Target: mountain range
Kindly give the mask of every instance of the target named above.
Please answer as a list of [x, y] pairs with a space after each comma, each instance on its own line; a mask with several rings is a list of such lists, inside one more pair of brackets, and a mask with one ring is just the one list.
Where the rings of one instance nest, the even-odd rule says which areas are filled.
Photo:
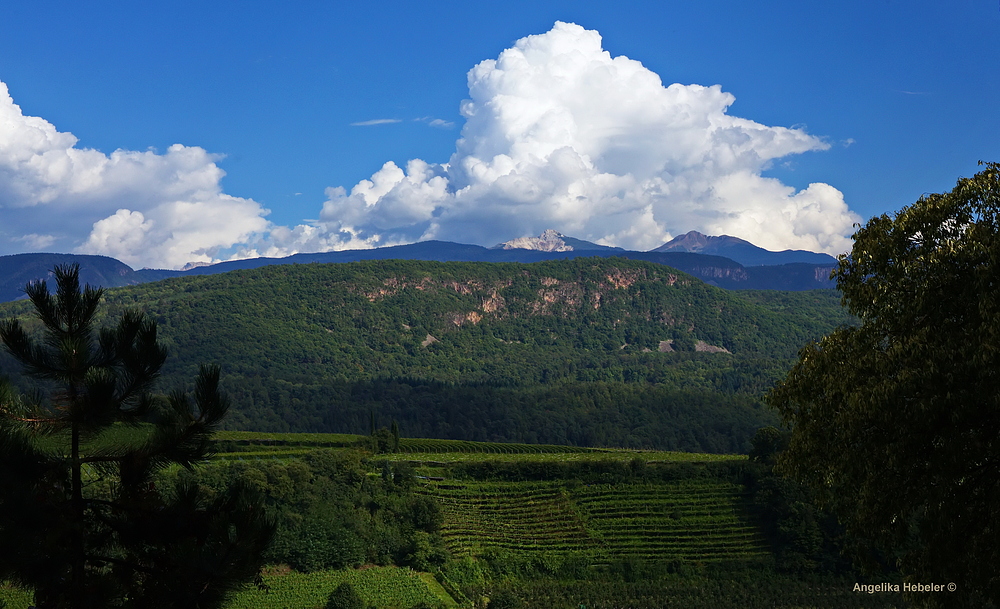
[[640, 252], [596, 244], [549, 230], [536, 237], [514, 239], [490, 248], [442, 241], [424, 241], [412, 244], [371, 249], [298, 254], [281, 258], [257, 258], [229, 261], [181, 270], [144, 269], [136, 270], [111, 257], [69, 254], [37, 253], [0, 256], [0, 302], [21, 299], [26, 282], [48, 279], [54, 264], [75, 263], [81, 265], [81, 282], [109, 288], [145, 283], [172, 277], [204, 275], [283, 264], [336, 263], [391, 259], [432, 261], [509, 262], [525, 263], [581, 257], [619, 257], [663, 264], [688, 273], [711, 285], [728, 289], [769, 289], [797, 291], [835, 287], [829, 277], [837, 262], [830, 255], [798, 250], [771, 252], [738, 238], [727, 236], [707, 236], [694, 231], [678, 237], [652, 251]]
[[742, 239], [726, 235], [720, 236], [708, 236], [696, 231], [690, 231], [652, 250], [654, 252], [686, 252], [715, 255], [729, 258], [745, 266], [758, 266], [800, 263], [834, 266], [838, 263], [835, 258], [827, 254], [801, 250], [785, 250], [776, 252], [767, 250]]

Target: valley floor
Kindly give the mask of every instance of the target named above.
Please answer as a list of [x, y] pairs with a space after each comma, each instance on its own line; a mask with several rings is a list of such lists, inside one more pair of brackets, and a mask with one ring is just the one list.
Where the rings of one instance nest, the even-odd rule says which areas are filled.
[[[746, 456], [585, 448], [404, 438], [381, 454], [373, 437], [338, 434], [281, 434], [221, 432], [217, 435], [219, 451], [210, 468], [250, 469], [324, 458], [361, 459], [360, 484], [403, 484], [413, 496], [430, 500], [440, 508], [439, 540], [448, 557], [427, 573], [406, 567], [365, 565], [359, 568], [322, 569], [303, 574], [286, 566], [271, 566], [264, 572], [265, 591], [249, 586], [230, 601], [226, 609], [313, 609], [323, 607], [330, 592], [342, 582], [351, 582], [367, 606], [379, 609], [519, 607], [523, 609], [730, 609], [904, 608], [900, 595], [854, 593], [854, 577], [830, 572], [785, 573], [754, 492], [753, 466]], [[26, 591], [0, 587], [0, 597], [10, 609], [28, 609], [31, 599]]]

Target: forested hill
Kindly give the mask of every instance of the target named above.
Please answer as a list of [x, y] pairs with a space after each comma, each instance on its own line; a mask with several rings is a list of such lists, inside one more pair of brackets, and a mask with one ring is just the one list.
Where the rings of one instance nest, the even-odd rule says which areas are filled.
[[[576, 245], [574, 251], [542, 251], [523, 249], [490, 249], [479, 246], [437, 241], [429, 241], [370, 249], [295, 254], [284, 258], [258, 258], [233, 260], [181, 270], [149, 269], [133, 270], [122, 262], [109, 257], [72, 254], [35, 253], [0, 256], [0, 303], [23, 298], [26, 282], [51, 279], [51, 268], [59, 264], [79, 264], [81, 279], [97, 287], [120, 287], [171, 278], [215, 274], [237, 270], [247, 270], [273, 265], [323, 263], [340, 263], [394, 259], [434, 261], [506, 262], [526, 263], [598, 256], [615, 256], [662, 264], [685, 271], [713, 285], [729, 289], [813, 290], [834, 287], [829, 275], [835, 265], [829, 262], [807, 263], [798, 258], [799, 253], [814, 256], [813, 260], [823, 260], [822, 255], [805, 252], [769, 252], [742, 241], [750, 250], [751, 261], [761, 266], [747, 266], [726, 257], [684, 251], [652, 252], [634, 252], [596, 245], [563, 236], [560, 242]], [[741, 250], [732, 250], [742, 258], [748, 254]]]
[[[389, 260], [336, 264], [286, 265], [169, 280], [109, 290], [107, 313], [115, 316], [124, 306], [138, 306], [155, 317], [170, 355], [161, 387], [168, 388], [193, 378], [200, 363], [220, 363], [234, 404], [227, 426], [246, 430], [367, 432], [372, 414], [382, 426], [395, 419], [404, 435], [465, 439], [625, 446], [727, 452], [743, 450], [756, 427], [774, 420], [759, 404], [759, 395], [785, 371], [799, 347], [847, 320], [835, 292], [726, 292], [663, 265], [615, 258], [579, 258], [530, 264], [452, 263]], [[27, 303], [8, 303], [0, 316], [28, 313]], [[8, 376], [19, 375], [9, 358], [0, 362]]]

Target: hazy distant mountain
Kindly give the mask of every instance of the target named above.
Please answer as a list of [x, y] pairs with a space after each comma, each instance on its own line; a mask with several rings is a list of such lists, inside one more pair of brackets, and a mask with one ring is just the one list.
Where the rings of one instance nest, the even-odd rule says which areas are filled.
[[[46, 281], [51, 277], [53, 267], [60, 264], [80, 264], [80, 281], [85, 284], [107, 287], [116, 287], [142, 283], [152, 279], [137, 276], [134, 270], [116, 259], [104, 256], [49, 253], [28, 253], [14, 255], [0, 256], [0, 301], [10, 301], [25, 297], [23, 290], [27, 283], [37, 281]], [[54, 284], [50, 284], [50, 289], [54, 290]]]
[[513, 249], [522, 249], [548, 252], [589, 251], [597, 250], [602, 251], [614, 251], [625, 252], [623, 248], [599, 245], [591, 242], [566, 236], [552, 229], [548, 229], [537, 237], [525, 237], [513, 239], [499, 244], [490, 249], [508, 250]]
[[545, 251], [519, 248], [505, 249], [485, 248], [480, 246], [439, 241], [425, 241], [412, 244], [362, 250], [347, 250], [334, 252], [299, 254], [283, 258], [259, 258], [224, 262], [183, 271], [136, 271], [137, 276], [152, 281], [172, 276], [209, 275], [234, 270], [284, 264], [341, 263], [369, 260], [402, 260], [492, 262], [509, 262], [526, 263], [582, 257], [616, 257], [653, 262], [673, 267], [695, 276], [709, 284], [727, 289], [775, 289], [795, 291], [835, 287], [828, 277], [835, 264], [791, 264], [772, 266], [745, 267], [732, 259], [720, 256], [679, 251], [667, 252], [635, 252], [616, 248], [580, 249], [565, 251]]
[[[81, 265], [81, 280], [94, 286], [115, 287], [144, 283], [174, 277], [217, 274], [235, 270], [251, 269], [275, 265], [322, 263], [343, 263], [370, 260], [404, 260], [526, 263], [582, 257], [618, 257], [659, 263], [684, 271], [712, 285], [728, 289], [771, 289], [795, 291], [835, 287], [828, 277], [836, 264], [833, 257], [805, 252], [821, 262], [774, 263], [770, 265], [754, 266], [734, 260], [732, 255], [712, 254], [704, 249], [697, 253], [678, 248], [665, 251], [638, 252], [603, 246], [565, 236], [553, 231], [547, 231], [536, 239], [547, 242], [554, 250], [519, 248], [487, 248], [475, 245], [438, 241], [427, 241], [404, 245], [370, 249], [298, 254], [282, 258], [258, 258], [229, 261], [181, 270], [144, 269], [136, 271], [111, 257], [64, 254], [22, 254], [0, 257], [0, 301], [14, 300], [23, 296], [23, 287], [27, 282], [46, 278], [55, 264], [77, 263]], [[733, 237], [708, 237], [704, 239], [732, 239], [781, 260], [783, 255], [796, 252], [769, 252]]]
[[825, 265], [836, 265], [836, 259], [828, 254], [799, 250], [786, 250], [778, 252], [769, 251], [742, 239], [726, 235], [720, 236], [708, 236], [696, 231], [690, 231], [651, 251], [656, 252], [686, 252], [716, 255], [729, 258], [745, 266], [781, 265], [793, 263], [801, 263]]

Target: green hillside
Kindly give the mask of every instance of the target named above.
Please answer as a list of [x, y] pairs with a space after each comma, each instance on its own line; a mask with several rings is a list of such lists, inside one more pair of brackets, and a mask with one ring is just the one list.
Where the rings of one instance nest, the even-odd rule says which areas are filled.
[[[289, 265], [164, 281], [108, 291], [107, 315], [114, 316], [126, 306], [139, 306], [158, 319], [162, 338], [171, 353], [161, 385], [166, 388], [193, 377], [199, 362], [221, 363], [227, 388], [235, 404], [226, 425], [244, 430], [367, 433], [373, 415], [379, 427], [397, 421], [404, 435], [474, 440], [728, 452], [745, 451], [752, 430], [775, 419], [759, 406], [759, 395], [783, 373], [800, 346], [847, 320], [834, 292], [754, 293], [725, 292], [663, 265], [628, 260], [591, 258], [524, 264], [376, 261], [341, 264]], [[8, 303], [0, 315], [26, 314], [25, 303]], [[15, 378], [19, 371], [4, 357], [0, 369]]]
[[[400, 452], [372, 454], [370, 437], [342, 434], [291, 434], [229, 431], [218, 434], [216, 458], [190, 471], [180, 468], [163, 471], [157, 484], [165, 488], [185, 479], [212, 493], [237, 480], [262, 492], [265, 508], [278, 518], [279, 531], [259, 588], [248, 585], [226, 604], [226, 609], [286, 608], [315, 609], [340, 582], [350, 582], [368, 605], [379, 609], [460, 608], [488, 607], [488, 599], [515, 598], [515, 606], [560, 609], [633, 607], [645, 609], [741, 609], [898, 608], [900, 596], [852, 593], [857, 577], [838, 559], [841, 531], [800, 494], [801, 489], [772, 475], [770, 467], [742, 456], [400, 438]], [[31, 606], [30, 592], [0, 582], [0, 598], [13, 609]]]
[[[437, 506], [434, 533], [447, 555], [421, 563], [444, 589], [436, 592], [445, 603], [456, 601], [462, 607], [485, 606], [487, 599], [511, 594], [529, 608], [620, 607], [706, 609], [857, 607], [898, 608], [898, 595], [870, 595], [851, 592], [858, 577], [837, 559], [839, 530], [800, 496], [796, 487], [771, 476], [770, 468], [745, 456], [600, 449], [401, 438], [400, 452], [366, 455], [357, 465], [368, 470], [362, 481], [350, 476], [344, 479], [363, 493], [384, 488], [426, 499]], [[326, 467], [344, 467], [346, 456], [371, 440], [365, 436], [223, 432], [219, 438], [221, 452], [209, 470], [234, 472], [261, 485], [283, 510], [301, 504], [297, 492], [289, 492], [282, 472], [292, 475], [308, 462], [317, 475]], [[294, 609], [314, 606], [321, 590], [331, 590], [331, 578], [348, 578], [368, 571], [319, 571], [264, 578], [285, 590], [292, 580], [303, 592], [286, 597], [247, 590], [232, 607], [274, 606], [275, 601]], [[332, 522], [353, 522], [363, 534], [366, 522], [396, 522], [377, 515], [369, 521], [368, 512], [394, 503], [377, 492], [372, 501], [341, 501], [343, 512], [323, 514]], [[386, 570], [384, 588], [396, 595], [409, 594], [400, 581], [411, 572]], [[385, 598], [385, 607], [410, 607]]]
[[762, 536], [742, 515], [742, 487], [716, 479], [698, 479], [664, 483], [599, 484], [568, 489], [565, 481], [546, 482], [430, 483], [425, 492], [436, 498], [442, 506], [444, 521], [441, 533], [452, 556], [479, 555], [490, 548], [515, 553], [544, 553], [554, 556], [577, 555], [592, 564], [624, 559], [708, 561], [761, 559], [767, 552]]

